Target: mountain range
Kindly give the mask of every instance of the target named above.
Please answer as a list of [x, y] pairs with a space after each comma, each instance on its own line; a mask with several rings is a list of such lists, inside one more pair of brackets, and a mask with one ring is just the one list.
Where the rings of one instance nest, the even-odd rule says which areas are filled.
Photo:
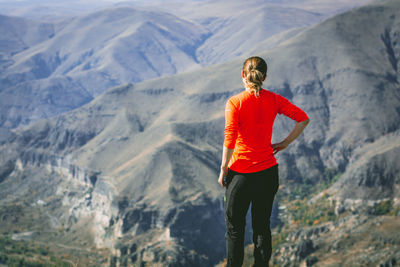
[[[106, 8], [88, 14], [88, 5], [76, 3], [66, 7], [61, 0], [49, 5], [48, 16], [63, 13], [58, 19], [46, 19], [43, 23], [32, 20], [37, 18], [35, 8], [26, 14], [30, 19], [7, 16], [1, 16], [0, 27], [4, 41], [0, 40], [0, 127], [12, 129], [77, 108], [90, 101], [108, 88], [126, 83], [135, 83], [145, 80], [198, 69], [204, 66], [224, 62], [235, 58], [255, 49], [258, 43], [258, 52], [278, 44], [298, 32], [300, 28], [316, 23], [341, 10], [363, 3], [365, 0], [348, 3], [327, 4], [313, 9], [309, 7], [312, 1], [266, 2], [254, 0], [245, 3], [236, 1], [174, 2], [167, 5], [157, 2], [153, 5], [136, 2], [118, 3]], [[278, 32], [283, 34], [272, 42], [267, 40]], [[17, 6], [26, 8], [30, 7], [30, 3], [20, 2]], [[98, 3], [97, 10], [105, 3]]]
[[[219, 167], [223, 137], [225, 101], [231, 96], [243, 90], [240, 73], [246, 54], [233, 60], [174, 75], [113, 87], [77, 109], [10, 131], [3, 129], [5, 137], [0, 139], [0, 216], [3, 233], [12, 233], [13, 239], [46, 243], [61, 247], [78, 258], [87, 253], [100, 264], [179, 266], [212, 266], [223, 259], [225, 250], [223, 208], [223, 191], [216, 182]], [[400, 240], [392, 234], [398, 231], [400, 183], [398, 155], [399, 151], [400, 100], [399, 89], [400, 22], [398, 12], [400, 3], [394, 0], [373, 3], [344, 13], [290, 35], [277, 46], [258, 53], [269, 65], [265, 88], [280, 94], [305, 110], [312, 121], [303, 135], [286, 150], [277, 154], [280, 171], [280, 188], [274, 208], [273, 221], [285, 234], [274, 253], [272, 261], [280, 266], [342, 266], [390, 264], [394, 267], [400, 260]], [[303, 209], [312, 210], [322, 204], [324, 210], [333, 212], [304, 225], [298, 225], [296, 214]], [[278, 142], [289, 133], [295, 122], [278, 115], [274, 128], [273, 142]], [[93, 15], [84, 18], [99, 19]], [[133, 12], [129, 9], [120, 12]]]

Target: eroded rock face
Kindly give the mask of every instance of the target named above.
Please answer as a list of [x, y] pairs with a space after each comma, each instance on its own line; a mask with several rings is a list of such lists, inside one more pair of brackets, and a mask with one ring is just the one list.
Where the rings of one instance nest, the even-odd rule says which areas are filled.
[[398, 163], [397, 156], [400, 152], [400, 147], [396, 143], [398, 138], [398, 134], [394, 134], [389, 138], [382, 137], [389, 140], [386, 140], [387, 145], [379, 145], [379, 139], [373, 147], [374, 151], [369, 151], [368, 154], [356, 154], [352, 158], [353, 162], [350, 163], [346, 171], [341, 178], [330, 190], [331, 192], [335, 192], [338, 197], [349, 199], [371, 199], [369, 200], [388, 198], [392, 198], [400, 195], [400, 178], [399, 174], [400, 168], [400, 164]]
[[160, 214], [160, 212], [149, 210], [149, 207], [137, 207], [133, 210], [127, 211], [122, 224], [122, 229], [127, 229], [123, 237], [116, 245], [120, 252], [120, 257], [118, 261], [128, 264], [146, 264], [146, 263], [176, 266], [200, 266], [211, 265], [218, 261], [225, 250], [224, 233], [223, 211], [221, 209], [221, 203], [214, 203], [207, 199], [197, 199], [195, 205], [188, 203], [177, 204], [177, 207], [165, 214]]

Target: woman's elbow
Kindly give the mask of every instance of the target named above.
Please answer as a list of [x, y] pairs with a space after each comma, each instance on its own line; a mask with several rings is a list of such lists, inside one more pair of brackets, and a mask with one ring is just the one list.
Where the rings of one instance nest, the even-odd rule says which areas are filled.
[[310, 120], [308, 117], [307, 119], [301, 122], [300, 123], [305, 127], [309, 124]]

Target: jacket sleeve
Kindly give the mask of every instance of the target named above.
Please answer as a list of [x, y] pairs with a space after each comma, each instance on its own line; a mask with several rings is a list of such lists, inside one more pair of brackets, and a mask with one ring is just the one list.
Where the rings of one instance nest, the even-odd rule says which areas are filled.
[[239, 118], [238, 111], [235, 105], [233, 104], [231, 99], [229, 99], [226, 104], [225, 111], [225, 127], [224, 136], [225, 134], [224, 146], [228, 148], [229, 149], [234, 149], [235, 147], [236, 141], [238, 134], [238, 128]]
[[282, 114], [296, 121], [297, 122], [301, 122], [306, 120], [309, 118], [307, 114], [301, 109], [295, 105], [290, 102], [289, 100], [282, 96], [278, 94], [276, 94], [278, 107], [278, 114]]

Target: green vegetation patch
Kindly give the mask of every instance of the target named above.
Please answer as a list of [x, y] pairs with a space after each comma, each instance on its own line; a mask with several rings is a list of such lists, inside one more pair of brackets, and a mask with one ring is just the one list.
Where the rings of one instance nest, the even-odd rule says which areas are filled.
[[299, 200], [294, 201], [288, 205], [288, 210], [290, 213], [293, 224], [297, 226], [302, 226], [306, 225], [310, 226], [312, 225], [316, 225], [330, 221], [333, 221], [337, 218], [334, 211], [335, 207], [335, 201], [330, 199], [329, 198], [328, 194], [325, 194], [311, 205], [307, 199]]
[[370, 212], [371, 214], [381, 216], [379, 215], [384, 215], [399, 216], [400, 210], [400, 205], [394, 206], [393, 200], [389, 200], [384, 200], [378, 203], [373, 207], [371, 208]]
[[0, 236], [0, 264], [12, 267], [16, 266], [31, 267], [54, 267], [59, 266], [66, 267], [73, 266], [72, 264], [52, 254], [49, 247], [35, 244], [35, 243], [23, 241], [16, 241], [7, 236]]

